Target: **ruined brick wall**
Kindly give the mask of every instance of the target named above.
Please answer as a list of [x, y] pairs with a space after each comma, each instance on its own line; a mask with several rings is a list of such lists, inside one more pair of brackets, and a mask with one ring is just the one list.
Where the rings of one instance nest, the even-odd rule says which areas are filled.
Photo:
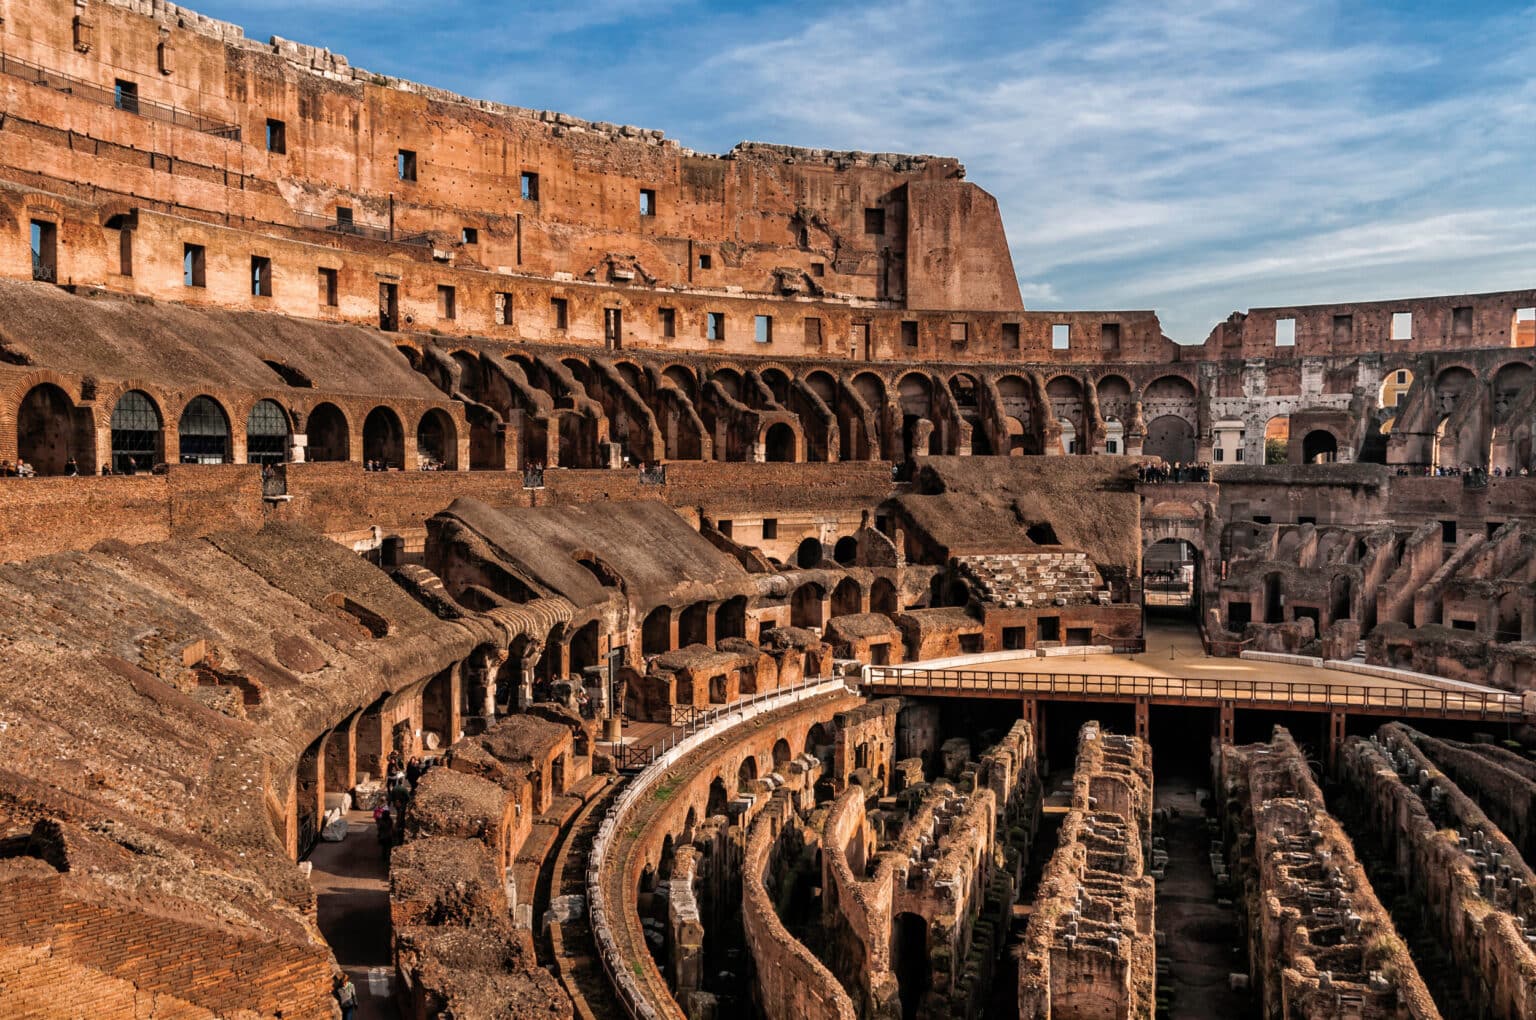
[[1397, 871], [1446, 937], [1444, 945], [1456, 967], [1460, 994], [1470, 1009], [1498, 1018], [1526, 1017], [1536, 1010], [1536, 956], [1526, 938], [1536, 930], [1536, 876], [1507, 837], [1460, 787], [1437, 768], [1403, 725], [1389, 724], [1373, 739], [1351, 738], [1344, 747], [1342, 780], [1382, 843], [1394, 857]]
[[67, 996], [68, 1010], [82, 1015], [136, 1017], [146, 1005], [191, 1016], [227, 1015], [244, 1009], [266, 1017], [282, 1015], [320, 1020], [332, 1016], [330, 952], [321, 947], [261, 937], [198, 920], [196, 914], [124, 899], [118, 893], [29, 857], [5, 862], [0, 870], [0, 998], [13, 1015], [53, 1015]]
[[1285, 729], [1277, 727], [1271, 743], [1220, 750], [1218, 772], [1223, 789], [1223, 822], [1243, 890], [1251, 974], [1261, 990], [1266, 1014], [1284, 1018], [1327, 1018], [1339, 1016], [1346, 1003], [1368, 1016], [1403, 1016], [1436, 1020], [1440, 1015], [1413, 960], [1356, 857], [1351, 841], [1328, 811], [1303, 755]]
[[1086, 1020], [1093, 1017], [1151, 1016], [1154, 997], [1154, 885], [1145, 870], [1149, 853], [1152, 797], [1151, 749], [1139, 739], [1108, 734], [1094, 721], [1082, 728], [1073, 780], [1072, 809], [1061, 824], [1057, 849], [1045, 867], [1024, 941], [1019, 978], [1020, 1020]]

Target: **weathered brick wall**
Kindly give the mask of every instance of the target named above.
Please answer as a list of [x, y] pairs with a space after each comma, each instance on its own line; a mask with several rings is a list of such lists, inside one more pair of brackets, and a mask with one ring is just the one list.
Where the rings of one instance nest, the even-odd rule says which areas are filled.
[[[286, 944], [190, 924], [173, 913], [152, 912], [94, 896], [83, 896], [68, 887], [71, 877], [52, 873], [40, 862], [27, 861], [11, 866], [0, 882], [0, 1007], [8, 1016], [55, 1015], [62, 1008], [73, 1016], [142, 1018], [144, 1002], [161, 1001], [160, 1009], [175, 1010], [177, 1000], [191, 1005], [177, 1016], [198, 1016], [203, 1009], [219, 1016], [252, 1009], [263, 1017], [331, 1018], [331, 958], [326, 949]], [[79, 978], [85, 967], [90, 979], [58, 983], [62, 977]]]

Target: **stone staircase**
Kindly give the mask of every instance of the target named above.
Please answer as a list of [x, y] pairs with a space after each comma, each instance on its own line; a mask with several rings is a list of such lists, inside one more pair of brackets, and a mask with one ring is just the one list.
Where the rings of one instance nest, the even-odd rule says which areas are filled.
[[1085, 553], [1080, 552], [1018, 553], [965, 556], [956, 558], [956, 571], [969, 585], [975, 597], [980, 601], [1010, 608], [1032, 608], [1053, 606], [1109, 604], [1111, 595], [1101, 577]]

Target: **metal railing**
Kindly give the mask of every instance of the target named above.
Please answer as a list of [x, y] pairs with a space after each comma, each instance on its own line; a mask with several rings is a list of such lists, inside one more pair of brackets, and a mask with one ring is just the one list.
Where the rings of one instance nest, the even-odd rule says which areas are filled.
[[826, 685], [835, 678], [818, 677], [772, 691], [756, 694], [699, 714], [689, 734], [670, 734], [654, 747], [650, 766], [639, 774], [614, 800], [600, 825], [588, 857], [586, 879], [589, 909], [599, 961], [613, 988], [618, 1005], [633, 1020], [653, 1020], [660, 1016], [682, 1016], [669, 991], [666, 996], [673, 1009], [660, 1013], [641, 987], [642, 982], [649, 984], [649, 978], [641, 961], [621, 958], [608, 922], [621, 923], [616, 905], [609, 902], [602, 880], [607, 873], [607, 855], [629, 812], [669, 771], [671, 763], [661, 759], [698, 730], [704, 730], [762, 701], [789, 704], [799, 702], [815, 687]]
[[32, 261], [32, 280], [53, 283], [57, 283], [57, 266], [42, 259], [34, 254]]
[[640, 471], [639, 483], [643, 485], [666, 485], [666, 466], [662, 464]]
[[171, 105], [167, 105], [99, 85], [0, 53], [0, 72], [67, 94], [73, 95], [143, 117], [238, 141], [241, 136], [240, 126], [211, 119]]
[[539, 468], [524, 468], [522, 473], [523, 475], [523, 488], [528, 489], [544, 488], [544, 468]]
[[958, 669], [930, 670], [894, 667], [868, 667], [862, 682], [868, 686], [920, 693], [942, 692], [1007, 694], [1096, 698], [1132, 701], [1139, 698], [1168, 702], [1239, 702], [1307, 708], [1379, 710], [1421, 716], [1450, 716], [1494, 719], [1524, 716], [1523, 700], [1519, 695], [1410, 686], [1363, 686], [1347, 682], [1239, 680], [1206, 678], [1154, 677], [1113, 674], [1029, 673]]
[[288, 495], [286, 472], [286, 463], [264, 466], [262, 473], [262, 492], [264, 498], [273, 499]]

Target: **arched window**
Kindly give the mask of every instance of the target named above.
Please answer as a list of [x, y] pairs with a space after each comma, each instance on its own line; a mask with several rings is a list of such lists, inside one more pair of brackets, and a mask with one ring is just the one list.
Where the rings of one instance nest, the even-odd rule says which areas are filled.
[[208, 396], [198, 396], [188, 403], [181, 416], [178, 428], [181, 464], [224, 464], [229, 459], [230, 431], [228, 418], [222, 408]]
[[114, 471], [124, 473], [148, 470], [161, 461], [163, 454], [163, 423], [159, 412], [150, 398], [141, 391], [133, 390], [124, 394], [115, 406], [110, 423], [111, 437], [111, 463]]
[[364, 422], [363, 434], [364, 460], [376, 468], [383, 469], [402, 469], [404, 464], [403, 430], [398, 416], [389, 408], [380, 405], [371, 410]]
[[247, 423], [247, 462], [253, 464], [278, 464], [286, 462], [289, 444], [289, 426], [286, 414], [280, 405], [268, 398], [256, 403], [251, 412]]

